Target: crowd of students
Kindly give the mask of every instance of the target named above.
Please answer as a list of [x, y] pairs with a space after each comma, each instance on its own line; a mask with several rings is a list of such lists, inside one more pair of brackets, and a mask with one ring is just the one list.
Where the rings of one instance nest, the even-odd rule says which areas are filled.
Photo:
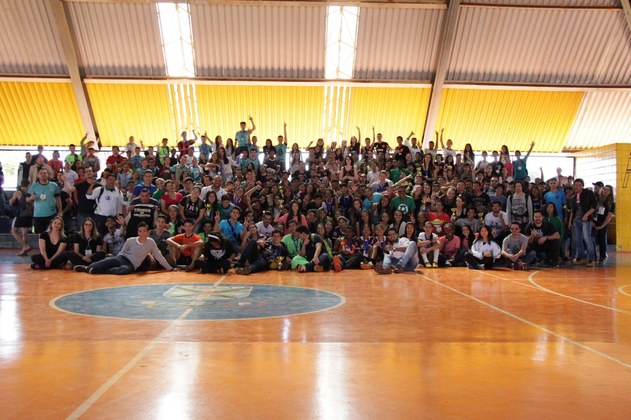
[[36, 155], [27, 154], [19, 169], [19, 187], [9, 202], [16, 209], [12, 232], [21, 245], [20, 255], [29, 255], [28, 235], [32, 227], [39, 236], [39, 253], [32, 256], [33, 269], [73, 267], [80, 272], [124, 274], [141, 270], [168, 269], [199, 270], [210, 273], [225, 273], [232, 268], [244, 275], [265, 270], [338, 271], [349, 269], [373, 269], [383, 274], [413, 271], [420, 265], [427, 268], [465, 266], [474, 269], [489, 269], [499, 264], [518, 269], [539, 266], [555, 267], [568, 262], [585, 266], [604, 264], [607, 258], [607, 227], [615, 213], [613, 187], [597, 182], [587, 189], [582, 179], [563, 176], [559, 168], [556, 175], [544, 181], [543, 172], [531, 179], [526, 166], [534, 141], [523, 157], [519, 150], [511, 154], [506, 145], [477, 161], [472, 145], [466, 144], [462, 152], [454, 150], [452, 139], [445, 140], [443, 130], [423, 149], [411, 132], [407, 138], [399, 136], [392, 145], [372, 128], [372, 136], [361, 140], [361, 130], [348, 141], [326, 145], [320, 138], [305, 149], [306, 160], [296, 142], [288, 149], [287, 125], [274, 143], [268, 138], [262, 148], [253, 133], [256, 127], [251, 117], [249, 128], [244, 121], [233, 139], [182, 132], [176, 148], [165, 138], [156, 147], [137, 144], [133, 135], [122, 148], [115, 146], [102, 163], [99, 143], [82, 139], [79, 153], [73, 144], [62, 161], [57, 150], [48, 160], [40, 146]]

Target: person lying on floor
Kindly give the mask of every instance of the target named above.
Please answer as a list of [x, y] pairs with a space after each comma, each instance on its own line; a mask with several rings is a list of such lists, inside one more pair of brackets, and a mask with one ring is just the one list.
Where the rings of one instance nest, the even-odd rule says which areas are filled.
[[121, 275], [133, 273], [139, 268], [147, 256], [150, 255], [167, 271], [177, 270], [169, 264], [158, 249], [156, 243], [149, 237], [149, 229], [146, 223], [142, 222], [137, 225], [138, 236], [127, 239], [122, 249], [119, 254], [88, 265], [78, 265], [74, 267], [74, 271], [92, 274], [112, 274]]

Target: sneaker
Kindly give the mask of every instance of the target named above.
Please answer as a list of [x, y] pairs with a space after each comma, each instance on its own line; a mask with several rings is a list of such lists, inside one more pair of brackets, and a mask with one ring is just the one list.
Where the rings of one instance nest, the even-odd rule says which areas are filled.
[[588, 264], [588, 261], [584, 259], [576, 259], [572, 262], [576, 265], [583, 266]]
[[432, 268], [437, 268], [439, 267], [437, 263], [435, 262], [431, 264]]
[[360, 264], [360, 268], [363, 270], [367, 270], [375, 268], [374, 267], [372, 262], [363, 262]]
[[598, 266], [604, 266], [605, 264], [605, 260], [601, 259], [597, 261], [596, 264]]
[[588, 260], [585, 265], [587, 267], [594, 267], [595, 265], [594, 260]]
[[335, 272], [341, 272], [343, 269], [341, 258], [337, 255], [333, 257], [333, 267]]
[[427, 268], [431, 268], [432, 266], [433, 265], [429, 262], [428, 262], [423, 265]]
[[515, 263], [511, 263], [511, 266], [513, 270], [517, 270], [518, 268], [518, 267]]
[[74, 268], [74, 270], [75, 272], [88, 273], [88, 266], [84, 265], [76, 265]]
[[389, 267], [383, 267], [380, 263], [376, 265], [374, 269], [378, 274], [390, 274], [392, 273], [392, 269]]
[[445, 267], [450, 267], [452, 266], [452, 262], [449, 260], [445, 262]]
[[272, 261], [269, 266], [269, 269], [272, 270], [277, 270], [278, 268], [278, 263], [276, 261]]
[[314, 271], [317, 272], [322, 272], [324, 271], [324, 267], [322, 265], [318, 264], [317, 264], [315, 265], [314, 266]]
[[401, 265], [395, 264], [397, 265], [392, 266], [392, 271], [397, 274], [403, 272], [403, 267], [399, 266]]
[[517, 269], [520, 270], [524, 271], [526, 270], [526, 266], [523, 262], [519, 262], [517, 265]]
[[291, 268], [291, 260], [286, 258], [285, 258], [282, 263], [281, 266], [282, 270], [290, 270]]
[[485, 270], [486, 269], [484, 264], [478, 264], [478, 269], [483, 270]]
[[239, 275], [249, 275], [252, 271], [252, 270], [250, 266], [245, 266], [247, 267], [240, 267], [236, 268], [235, 272]]

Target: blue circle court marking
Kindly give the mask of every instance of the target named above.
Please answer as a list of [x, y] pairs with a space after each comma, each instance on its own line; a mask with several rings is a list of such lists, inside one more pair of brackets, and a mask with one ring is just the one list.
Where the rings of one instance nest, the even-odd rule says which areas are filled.
[[136, 320], [176, 320], [186, 311], [191, 310], [185, 320], [238, 320], [280, 317], [318, 312], [338, 307], [345, 303], [344, 297], [330, 292], [300, 287], [252, 284], [226, 284], [216, 285], [212, 283], [170, 283], [115, 287], [84, 291], [61, 296], [51, 301], [51, 306], [61, 311], [79, 315]]

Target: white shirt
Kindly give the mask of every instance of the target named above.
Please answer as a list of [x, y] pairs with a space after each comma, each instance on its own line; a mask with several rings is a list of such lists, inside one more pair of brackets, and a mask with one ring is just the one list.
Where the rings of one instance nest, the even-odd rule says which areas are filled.
[[91, 194], [86, 194], [86, 198], [95, 200], [97, 207], [94, 213], [103, 216], [115, 216], [120, 213], [123, 203], [123, 198], [121, 192], [116, 187], [111, 191], [104, 187], [101, 186], [94, 188]]

